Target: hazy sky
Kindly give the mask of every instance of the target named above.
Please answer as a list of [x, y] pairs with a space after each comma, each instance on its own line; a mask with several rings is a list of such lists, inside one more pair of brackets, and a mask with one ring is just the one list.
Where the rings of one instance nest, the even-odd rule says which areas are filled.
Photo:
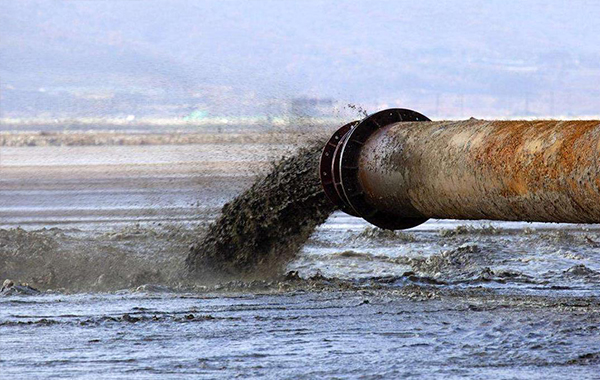
[[600, 1], [373, 1], [150, 1], [146, 0], [50, 1], [0, 0], [0, 86], [4, 98], [11, 96], [6, 89], [67, 89], [167, 93], [190, 93], [224, 87], [261, 98], [299, 96], [329, 97], [368, 105], [409, 103], [428, 113], [476, 112], [509, 114], [528, 111], [535, 114], [598, 113], [600, 94]]

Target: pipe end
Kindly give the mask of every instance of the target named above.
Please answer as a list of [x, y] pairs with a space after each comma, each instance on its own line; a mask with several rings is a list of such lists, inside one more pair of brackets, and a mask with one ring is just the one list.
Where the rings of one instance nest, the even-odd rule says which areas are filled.
[[322, 153], [320, 165], [320, 177], [323, 188], [329, 199], [343, 211], [353, 216], [361, 217], [370, 223], [384, 229], [395, 230], [411, 228], [424, 223], [428, 218], [403, 218], [382, 210], [378, 210], [366, 202], [365, 197], [358, 178], [358, 160], [361, 148], [368, 139], [375, 131], [388, 125], [400, 122], [431, 121], [425, 116], [412, 110], [395, 108], [384, 110], [370, 115], [360, 121], [355, 121], [342, 126], [329, 140]]

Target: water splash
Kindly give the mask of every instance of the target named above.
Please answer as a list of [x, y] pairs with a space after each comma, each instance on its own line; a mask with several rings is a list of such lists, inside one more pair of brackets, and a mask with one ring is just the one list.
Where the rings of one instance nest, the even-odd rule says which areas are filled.
[[326, 197], [322, 189], [318, 175], [318, 166], [323, 143], [314, 143], [308, 147], [300, 149], [294, 156], [282, 160], [274, 166], [271, 172], [234, 200], [223, 207], [222, 214], [209, 228], [205, 236], [194, 245], [186, 261], [187, 266], [194, 276], [205, 281], [222, 280], [228, 278], [242, 278], [246, 279], [274, 277], [282, 273], [285, 266], [297, 253], [317, 226], [323, 223], [335, 208]]

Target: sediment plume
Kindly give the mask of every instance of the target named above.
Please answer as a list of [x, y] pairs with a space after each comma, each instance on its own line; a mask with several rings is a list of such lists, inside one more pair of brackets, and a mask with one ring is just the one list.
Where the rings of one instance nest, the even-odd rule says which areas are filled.
[[317, 226], [323, 223], [336, 207], [327, 199], [322, 189], [318, 175], [318, 165], [324, 142], [320, 142], [301, 149], [294, 155], [275, 164], [271, 172], [235, 199], [223, 207], [221, 216], [210, 226], [204, 236], [196, 243], [192, 245], [186, 261], [186, 265], [192, 276], [203, 281], [221, 281], [232, 278], [243, 279], [272, 278], [281, 274], [287, 264], [296, 254]]
[[58, 290], [67, 292], [110, 291], [135, 288], [147, 284], [158, 284], [176, 289], [186, 285], [183, 281], [185, 277], [184, 263], [187, 253], [187, 248], [193, 241], [200, 226], [176, 225], [163, 224], [162, 226], [130, 226], [106, 232], [55, 228], [27, 231], [20, 228], [12, 229], [0, 229], [0, 284], [6, 279], [14, 280], [15, 284], [25, 284], [40, 290]]

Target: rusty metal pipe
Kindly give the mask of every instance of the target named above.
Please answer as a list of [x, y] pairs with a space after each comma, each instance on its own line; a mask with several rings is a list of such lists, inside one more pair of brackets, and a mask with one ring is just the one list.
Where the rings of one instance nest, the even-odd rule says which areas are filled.
[[429, 121], [425, 116], [409, 110], [393, 109], [379, 112], [351, 125], [335, 145], [332, 159], [326, 158], [327, 147], [322, 158], [321, 176], [325, 191], [345, 211], [362, 217], [373, 224], [386, 229], [401, 229], [413, 227], [431, 218], [472, 219], [583, 223], [600, 223], [600, 121], [489, 121], [472, 119], [463, 121]]

